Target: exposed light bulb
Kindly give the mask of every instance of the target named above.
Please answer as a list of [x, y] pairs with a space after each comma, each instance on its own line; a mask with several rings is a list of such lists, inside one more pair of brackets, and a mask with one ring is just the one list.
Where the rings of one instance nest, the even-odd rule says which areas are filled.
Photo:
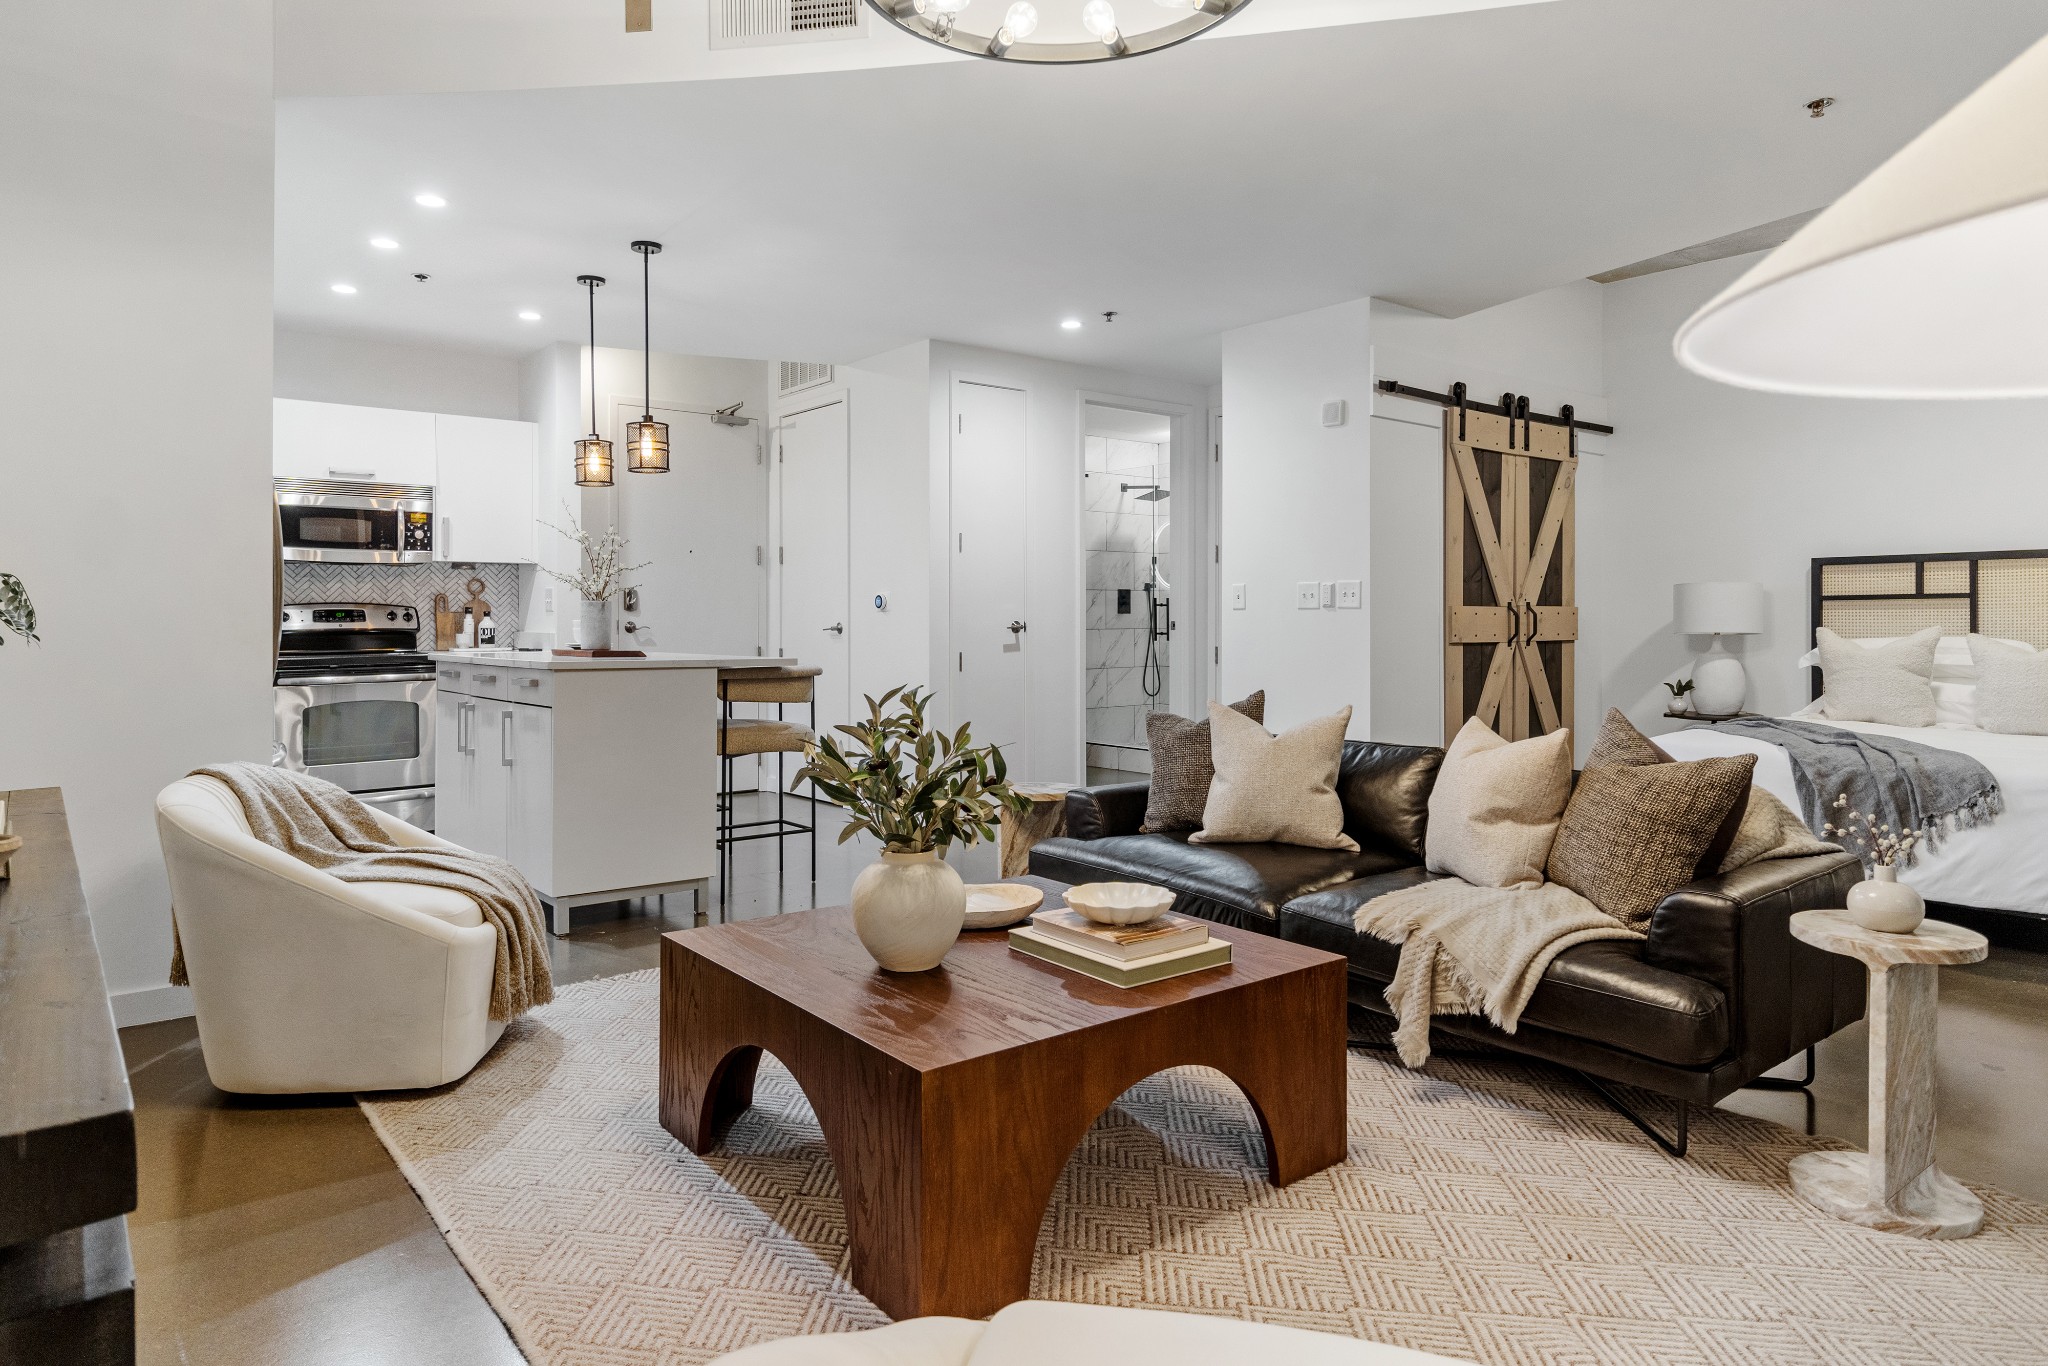
[[925, 0], [923, 12], [936, 16], [953, 17], [965, 6], [970, 0]]
[[442, 196], [432, 193], [422, 193], [415, 196], [414, 201], [419, 206], [431, 208], [437, 208], [446, 207], [447, 201]]
[[1106, 0], [1088, 0], [1081, 13], [1081, 23], [1098, 40], [1109, 42], [1117, 33], [1117, 23], [1112, 5]]
[[369, 243], [373, 248], [385, 250], [396, 250], [400, 244], [394, 239], [382, 236], [370, 238]]
[[344, 295], [352, 295], [358, 292], [354, 285], [345, 283], [334, 283], [330, 287], [333, 292]]
[[1003, 26], [1009, 33], [1013, 41], [1021, 41], [1029, 37], [1037, 28], [1039, 21], [1037, 9], [1027, 0], [1017, 0], [1007, 11]]

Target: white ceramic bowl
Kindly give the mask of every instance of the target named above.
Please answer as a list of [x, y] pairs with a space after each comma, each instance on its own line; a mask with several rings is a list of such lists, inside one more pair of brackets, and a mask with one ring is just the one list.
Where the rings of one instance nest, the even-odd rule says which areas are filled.
[[1067, 904], [1090, 920], [1103, 925], [1132, 925], [1152, 920], [1170, 909], [1176, 894], [1166, 889], [1149, 884], [1130, 882], [1102, 882], [1077, 885], [1069, 889], [1065, 896]]

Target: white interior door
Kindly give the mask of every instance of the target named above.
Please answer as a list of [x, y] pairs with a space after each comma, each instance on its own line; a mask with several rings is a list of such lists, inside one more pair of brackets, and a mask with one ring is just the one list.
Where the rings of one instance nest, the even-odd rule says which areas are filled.
[[850, 718], [849, 641], [855, 623], [850, 608], [848, 430], [847, 403], [842, 399], [780, 419], [777, 460], [780, 573], [779, 639], [776, 653], [822, 669], [816, 688], [818, 731], [825, 732]]
[[1022, 390], [957, 379], [952, 386], [953, 422], [950, 469], [952, 551], [950, 629], [953, 652], [952, 725], [970, 724], [975, 742], [1000, 744], [1013, 776], [1031, 778], [1031, 628], [1027, 618], [1028, 546], [1027, 507], [1028, 395]]
[[[670, 471], [664, 475], [625, 472], [623, 442], [615, 481], [620, 529], [627, 538], [627, 562], [648, 564], [628, 579], [640, 588], [637, 610], [621, 613], [621, 629], [632, 648], [689, 653], [757, 654], [766, 643], [768, 524], [767, 470], [757, 425], [733, 427], [712, 423], [709, 412], [657, 405], [653, 415], [670, 424]], [[614, 430], [621, 432], [644, 411], [640, 403], [618, 406]]]

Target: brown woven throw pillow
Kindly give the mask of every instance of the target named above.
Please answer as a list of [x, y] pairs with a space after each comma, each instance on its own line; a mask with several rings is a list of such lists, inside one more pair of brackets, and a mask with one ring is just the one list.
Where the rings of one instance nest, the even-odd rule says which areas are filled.
[[1747, 799], [1757, 756], [1743, 755], [1644, 765], [1589, 765], [1577, 783], [1549, 855], [1548, 879], [1580, 894], [1633, 929], [1644, 930], [1653, 911], [1666, 895], [1693, 879], [1698, 864], [1736, 804]]
[[[1635, 766], [1675, 762], [1671, 756], [1636, 728], [1619, 709], [1610, 708], [1586, 761], [1586, 768], [1609, 765]], [[1723, 861], [1735, 841], [1749, 802], [1746, 798], [1734, 804], [1704, 851], [1694, 873], [1695, 878], [1711, 876], [1722, 870]]]
[[[1152, 762], [1150, 790], [1141, 832], [1150, 833], [1199, 829], [1214, 775], [1209, 719], [1195, 721], [1174, 714], [1157, 712], [1146, 715], [1146, 727]], [[1265, 696], [1262, 689], [1230, 707], [1263, 726]]]

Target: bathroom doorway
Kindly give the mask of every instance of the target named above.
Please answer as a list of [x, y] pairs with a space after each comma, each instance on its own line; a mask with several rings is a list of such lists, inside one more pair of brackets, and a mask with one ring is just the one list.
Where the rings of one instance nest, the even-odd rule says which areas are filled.
[[1115, 781], [1115, 774], [1150, 772], [1145, 716], [1154, 711], [1174, 711], [1173, 670], [1168, 658], [1175, 630], [1172, 546], [1172, 418], [1091, 401], [1084, 404], [1084, 457], [1082, 551], [1085, 562], [1085, 706], [1086, 762], [1092, 781]]

